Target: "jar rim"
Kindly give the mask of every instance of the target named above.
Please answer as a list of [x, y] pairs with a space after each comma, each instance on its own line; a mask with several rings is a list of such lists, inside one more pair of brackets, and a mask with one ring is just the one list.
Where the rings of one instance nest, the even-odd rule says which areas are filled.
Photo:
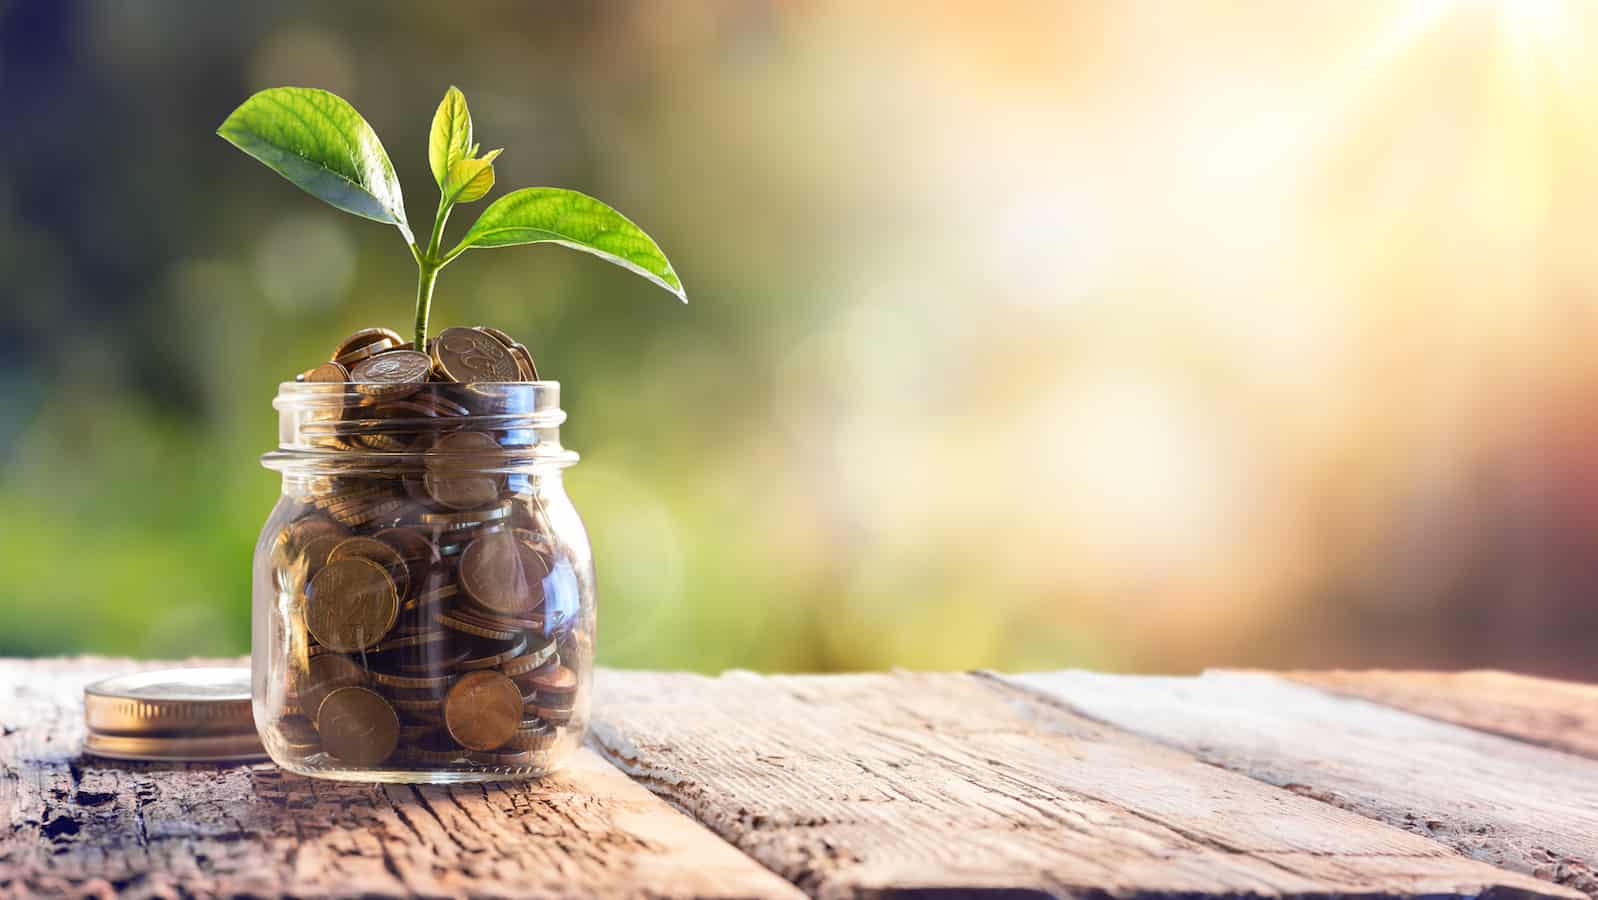
[[[281, 471], [340, 467], [413, 466], [453, 456], [474, 468], [514, 470], [551, 466], [563, 468], [577, 462], [577, 455], [559, 445], [558, 429], [567, 417], [559, 405], [559, 381], [527, 382], [429, 382], [416, 385], [400, 385], [378, 382], [282, 382], [272, 402], [280, 414], [279, 447], [261, 457], [264, 467]], [[489, 433], [497, 447], [449, 448], [440, 436], [463, 432]]]

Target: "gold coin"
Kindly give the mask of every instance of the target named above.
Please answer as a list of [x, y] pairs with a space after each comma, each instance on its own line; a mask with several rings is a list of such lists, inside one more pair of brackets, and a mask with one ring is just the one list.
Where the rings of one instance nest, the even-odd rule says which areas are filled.
[[509, 659], [500, 666], [500, 670], [512, 678], [528, 674], [542, 667], [555, 657], [557, 649], [557, 642], [551, 638], [546, 644], [526, 654]]
[[507, 749], [523, 751], [530, 751], [546, 749], [554, 743], [559, 734], [558, 729], [536, 716], [524, 716], [515, 735], [506, 745]]
[[440, 373], [449, 380], [462, 383], [481, 382], [514, 382], [520, 378], [520, 370], [509, 348], [493, 337], [473, 328], [453, 327], [442, 331], [432, 346], [433, 362]]
[[444, 513], [431, 512], [422, 514], [421, 519], [424, 524], [439, 526], [446, 530], [458, 530], [504, 519], [510, 515], [512, 505], [511, 501], [505, 501], [497, 505], [481, 509]]
[[537, 700], [527, 706], [528, 710], [538, 717], [553, 725], [564, 725], [570, 722], [574, 714], [573, 708], [569, 705], [557, 707], [544, 706]]
[[510, 348], [513, 355], [516, 359], [524, 382], [533, 382], [539, 380], [535, 363], [531, 354], [527, 347], [520, 343], [514, 343]]
[[331, 561], [313, 576], [307, 590], [307, 628], [319, 643], [344, 653], [365, 649], [379, 642], [394, 625], [399, 609], [395, 585], [383, 567], [369, 560], [356, 558]]
[[400, 344], [403, 340], [402, 336], [392, 330], [385, 328], [366, 328], [354, 332], [338, 344], [329, 358], [336, 361], [346, 355], [375, 343], [386, 340], [395, 345]]
[[397, 746], [400, 724], [394, 709], [382, 696], [369, 689], [361, 687], [344, 687], [331, 692], [321, 704], [317, 718], [317, 727], [323, 746], [330, 755], [351, 765], [376, 765], [389, 757]]
[[400, 349], [401, 345], [390, 339], [384, 338], [340, 356], [336, 361], [347, 367], [351, 367], [378, 354], [394, 350]]
[[338, 362], [328, 361], [304, 373], [304, 381], [315, 383], [338, 383], [350, 381], [348, 370]]
[[500, 329], [490, 326], [478, 325], [474, 330], [487, 334], [495, 339], [508, 348], [515, 344], [515, 340], [507, 333]]
[[430, 455], [424, 481], [427, 492], [435, 502], [455, 510], [474, 510], [486, 507], [498, 499], [503, 479], [500, 475], [485, 473], [481, 469], [497, 464], [504, 451], [492, 436], [478, 431], [461, 431], [446, 435], [438, 440], [431, 452], [439, 455]]
[[449, 636], [446, 632], [434, 630], [396, 637], [391, 637], [371, 649], [373, 653], [386, 653], [398, 650], [415, 650], [433, 644], [448, 640]]
[[481, 625], [467, 619], [462, 618], [452, 613], [439, 613], [436, 620], [445, 627], [468, 634], [493, 640], [510, 640], [515, 638], [520, 632], [514, 629], [507, 629]]
[[525, 635], [518, 635], [509, 646], [485, 656], [473, 658], [468, 658], [456, 663], [455, 668], [464, 671], [501, 667], [508, 661], [519, 658], [526, 648]]
[[408, 595], [410, 586], [409, 568], [400, 553], [387, 543], [372, 537], [350, 537], [341, 542], [329, 552], [328, 562], [349, 558], [360, 558], [375, 562], [389, 573], [395, 584], [396, 596], [402, 600]]
[[524, 684], [534, 689], [540, 698], [575, 692], [578, 680], [574, 670], [566, 666], [558, 666], [541, 675], [528, 677]]
[[303, 569], [304, 576], [308, 579], [316, 574], [327, 562], [332, 549], [345, 538], [335, 535], [328, 534], [315, 537], [306, 542], [300, 551], [298, 563]]
[[395, 550], [405, 562], [412, 584], [419, 586], [428, 569], [440, 561], [436, 546], [420, 531], [411, 527], [401, 526], [379, 530], [371, 536], [385, 543]]
[[304, 683], [300, 690], [304, 712], [314, 720], [321, 704], [328, 694], [341, 687], [362, 686], [367, 683], [367, 674], [362, 667], [347, 657], [331, 652], [325, 652], [311, 657], [304, 675]]
[[499, 672], [484, 670], [470, 672], [460, 678], [447, 694], [443, 708], [446, 727], [451, 737], [467, 749], [485, 751], [501, 747], [514, 736], [523, 717], [523, 704], [521, 692], [509, 678]]
[[418, 675], [403, 675], [381, 672], [370, 672], [370, 677], [377, 683], [388, 687], [417, 690], [442, 690], [450, 686], [455, 681], [455, 676], [448, 674]]
[[413, 393], [427, 380], [432, 364], [427, 355], [413, 350], [396, 350], [374, 356], [354, 366], [350, 373], [350, 380], [356, 384], [356, 390], [373, 397], [388, 399], [402, 398]]
[[460, 565], [460, 580], [466, 593], [481, 606], [494, 613], [509, 615], [536, 610], [544, 604], [543, 579], [549, 575], [550, 567], [544, 556], [509, 533], [500, 532], [482, 536], [473, 541], [462, 554]]

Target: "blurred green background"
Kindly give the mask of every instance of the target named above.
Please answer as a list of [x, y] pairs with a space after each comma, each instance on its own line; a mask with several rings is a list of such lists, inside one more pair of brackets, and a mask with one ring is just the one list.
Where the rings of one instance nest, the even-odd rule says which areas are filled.
[[1595, 222], [1598, 66], [1577, 52], [1592, 13], [1577, 4], [595, 3], [133, 3], [0, 1], [0, 653], [238, 654], [248, 648], [249, 554], [278, 486], [256, 459], [275, 442], [274, 384], [316, 363], [353, 328], [409, 323], [415, 269], [394, 230], [325, 208], [212, 135], [226, 114], [253, 90], [286, 83], [324, 87], [352, 101], [379, 132], [406, 188], [413, 222], [433, 207], [425, 128], [447, 84], [466, 91], [484, 147], [505, 146], [496, 189], [555, 184], [603, 197], [658, 238], [689, 288], [688, 307], [622, 271], [550, 246], [476, 253], [443, 273], [433, 325], [496, 324], [530, 344], [544, 375], [564, 382], [565, 442], [584, 456], [567, 481], [594, 538], [600, 585], [603, 663], [687, 669], [834, 670], [893, 666], [1182, 670], [1207, 665], [1501, 666], [1568, 675], [1598, 675], [1598, 416]]

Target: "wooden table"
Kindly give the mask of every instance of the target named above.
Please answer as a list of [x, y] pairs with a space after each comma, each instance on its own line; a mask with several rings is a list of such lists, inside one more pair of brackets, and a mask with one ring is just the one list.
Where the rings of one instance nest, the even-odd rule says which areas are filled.
[[137, 665], [120, 659], [0, 661], [0, 894], [238, 895], [942, 897], [1478, 897], [1499, 900], [1598, 897], [1598, 687], [1494, 673], [1214, 673], [1180, 679], [1065, 672], [1010, 676], [986, 673], [763, 677], [743, 672], [718, 676], [602, 671], [592, 742], [566, 773], [534, 785], [360, 786], [292, 777], [267, 764], [234, 766], [117, 764], [80, 755], [82, 685]]

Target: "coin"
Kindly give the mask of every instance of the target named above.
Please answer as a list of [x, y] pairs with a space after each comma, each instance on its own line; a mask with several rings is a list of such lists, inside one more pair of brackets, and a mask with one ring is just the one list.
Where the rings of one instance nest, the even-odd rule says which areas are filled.
[[467, 594], [480, 605], [492, 612], [509, 615], [538, 609], [543, 603], [543, 580], [551, 570], [545, 557], [510, 534], [502, 532], [482, 536], [473, 541], [462, 554], [460, 566], [460, 580]]
[[559, 733], [557, 729], [536, 716], [524, 716], [516, 733], [506, 745], [507, 749], [525, 751], [546, 749], [554, 743]]
[[398, 333], [386, 328], [365, 328], [352, 333], [337, 345], [330, 358], [335, 361], [339, 361], [342, 357], [375, 343], [386, 340], [397, 346], [404, 340]]
[[428, 588], [420, 592], [416, 596], [406, 603], [406, 610], [408, 611], [439, 603], [456, 595], [459, 589], [457, 584], [452, 582]]
[[545, 675], [541, 677], [532, 677], [525, 683], [531, 686], [541, 698], [575, 692], [578, 681], [574, 670], [566, 666], [558, 666], [551, 670]]
[[517, 629], [498, 628], [479, 624], [451, 613], [439, 613], [436, 620], [445, 627], [468, 634], [493, 640], [512, 640], [520, 633]]
[[546, 706], [536, 699], [526, 707], [535, 715], [553, 725], [564, 725], [570, 722], [574, 715], [574, 710], [570, 704], [562, 706]]
[[482, 509], [466, 510], [444, 513], [424, 513], [421, 517], [422, 523], [439, 527], [445, 530], [458, 530], [505, 519], [511, 513], [512, 501], [505, 501], [499, 504]]
[[346, 382], [350, 380], [348, 370], [338, 362], [328, 361], [304, 373], [304, 380], [313, 383], [333, 383]]
[[325, 564], [332, 549], [345, 539], [336, 535], [329, 534], [315, 537], [305, 543], [300, 552], [300, 558], [307, 577], [314, 576]]
[[483, 670], [467, 673], [451, 688], [444, 701], [444, 717], [447, 730], [456, 741], [468, 749], [484, 751], [501, 747], [514, 736], [523, 717], [523, 704], [521, 692], [509, 678], [499, 672]]
[[434, 691], [449, 688], [457, 676], [449, 674], [435, 674], [411, 676], [379, 672], [370, 672], [370, 677], [378, 684], [393, 688]]
[[518, 342], [511, 347], [512, 354], [517, 360], [523, 375], [523, 382], [534, 382], [539, 380], [535, 362], [530, 352], [526, 346]]
[[314, 719], [322, 702], [331, 691], [342, 687], [366, 685], [367, 675], [364, 669], [347, 657], [334, 653], [325, 653], [311, 658], [307, 667], [301, 692], [302, 704], [307, 715]]
[[354, 366], [350, 373], [351, 380], [357, 384], [356, 389], [367, 395], [387, 400], [402, 398], [415, 392], [427, 379], [432, 363], [425, 354], [412, 350], [395, 350], [375, 356]]
[[507, 348], [512, 347], [516, 342], [509, 334], [500, 329], [490, 326], [481, 325], [475, 326], [474, 330], [487, 334], [499, 342]]
[[433, 361], [439, 372], [449, 380], [462, 383], [479, 382], [513, 382], [520, 378], [520, 370], [509, 348], [491, 336], [471, 328], [453, 327], [441, 331], [432, 349]]
[[312, 579], [307, 591], [307, 628], [319, 643], [343, 652], [362, 650], [379, 642], [394, 624], [399, 608], [394, 582], [381, 566], [369, 560], [356, 558], [329, 561]]
[[394, 581], [396, 595], [402, 602], [408, 595], [411, 581], [406, 561], [399, 552], [387, 543], [372, 537], [350, 537], [341, 542], [329, 552], [328, 562], [349, 558], [365, 559], [376, 563], [386, 571]]
[[329, 693], [318, 710], [317, 727], [323, 746], [330, 755], [351, 765], [376, 765], [388, 758], [397, 746], [400, 724], [394, 709], [382, 696], [369, 689], [361, 687], [343, 687]]
[[469, 510], [484, 507], [498, 499], [503, 478], [498, 475], [486, 473], [481, 470], [498, 462], [502, 449], [492, 436], [479, 431], [462, 431], [445, 435], [436, 442], [428, 459], [428, 469], [424, 476], [425, 489], [435, 502], [455, 510]]
[[388, 338], [383, 338], [342, 355], [335, 361], [347, 367], [353, 366], [376, 355], [400, 348], [400, 344]]
[[543, 631], [545, 623], [543, 617], [511, 616], [498, 614], [482, 609], [474, 603], [459, 605], [449, 613], [456, 618], [485, 629], [518, 631], [522, 630]]
[[545, 644], [529, 652], [506, 661], [500, 667], [501, 671], [513, 678], [530, 673], [542, 667], [555, 657], [557, 648], [557, 641], [549, 639]]
[[429, 649], [429, 645], [449, 640], [449, 635], [443, 631], [425, 631], [420, 633], [396, 637], [391, 637], [372, 648], [372, 653], [390, 653], [403, 650], [415, 651]]
[[494, 649], [488, 654], [475, 657], [470, 657], [456, 664], [456, 669], [465, 670], [486, 669], [500, 667], [506, 662], [520, 657], [526, 647], [525, 636], [519, 635], [507, 646], [501, 646]]

